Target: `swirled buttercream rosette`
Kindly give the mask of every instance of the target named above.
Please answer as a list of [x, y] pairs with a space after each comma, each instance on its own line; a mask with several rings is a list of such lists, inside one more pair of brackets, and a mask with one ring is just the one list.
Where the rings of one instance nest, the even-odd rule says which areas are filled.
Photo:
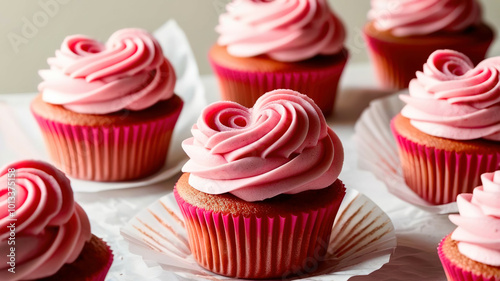
[[368, 19], [373, 21], [375, 28], [382, 31], [389, 30], [394, 36], [401, 37], [430, 34], [441, 31], [448, 32], [454, 32], [461, 31], [471, 26], [477, 25], [481, 23], [481, 10], [480, 3], [476, 0], [412, 0], [408, 1], [388, 0], [371, 0], [371, 8], [368, 14]]
[[500, 66], [497, 59], [487, 59], [475, 67], [466, 56], [455, 51], [445, 50], [438, 50], [430, 56], [422, 71], [417, 73], [417, 77], [410, 82], [409, 95], [400, 95], [406, 105], [390, 124], [397, 142], [405, 180], [409, 187], [431, 204], [442, 204], [455, 201], [458, 194], [470, 192], [478, 185], [481, 173], [494, 171], [500, 167], [500, 116], [497, 112], [500, 108]]
[[347, 51], [344, 47], [345, 31], [343, 24], [329, 8], [327, 1], [321, 0], [293, 0], [259, 1], [236, 0], [228, 3], [226, 13], [221, 15], [216, 30], [220, 35], [216, 44], [211, 50], [209, 55], [212, 66], [219, 79], [223, 99], [237, 102], [247, 107], [251, 107], [260, 95], [268, 91], [282, 88], [296, 90], [311, 97], [326, 115], [332, 112], [338, 82], [347, 58]]
[[[78, 263], [80, 267], [87, 263], [88, 273], [83, 273], [91, 280], [103, 280], [113, 260], [111, 252], [105, 243], [91, 234], [89, 220], [85, 212], [78, 204], [74, 202], [69, 180], [63, 173], [47, 163], [36, 161], [21, 161], [7, 166], [0, 171], [0, 249], [4, 254], [0, 258], [0, 279], [5, 280], [24, 280], [39, 279], [51, 276], [67, 277], [68, 264]], [[84, 260], [82, 256], [98, 252], [100, 256], [93, 257], [102, 264], [97, 265]]]
[[449, 50], [441, 50], [433, 53], [429, 58], [422, 71], [417, 72], [417, 78], [411, 81], [409, 88], [409, 95], [401, 95], [402, 100], [407, 104], [402, 111], [402, 115], [411, 120], [411, 124], [422, 132], [439, 137], [458, 140], [484, 139], [495, 141], [500, 141], [500, 89], [500, 61], [496, 59], [486, 59], [475, 68], [467, 56], [458, 52]]
[[494, 32], [490, 27], [482, 22], [482, 15], [480, 3], [476, 0], [434, 0], [416, 1], [372, 0], [368, 17], [369, 21], [364, 28], [364, 37], [381, 86], [388, 89], [400, 89], [407, 88], [410, 81], [425, 62], [430, 54], [437, 49], [452, 49], [464, 53], [476, 64], [485, 58], [486, 53], [494, 37]]
[[43, 80], [39, 85], [40, 95], [33, 101], [31, 109], [40, 127], [51, 157], [58, 167], [74, 178], [99, 181], [122, 181], [143, 178], [156, 172], [164, 165], [173, 129], [184, 103], [174, 92], [176, 76], [173, 67], [163, 54], [160, 45], [152, 35], [141, 29], [123, 29], [112, 34], [105, 45], [84, 35], [75, 35], [67, 37], [53, 58], [47, 59], [51, 69], [39, 71]]
[[68, 36], [63, 42], [60, 49], [56, 51], [56, 56], [47, 60], [51, 69], [39, 71], [43, 80], [38, 88], [43, 95], [43, 100], [48, 103], [61, 105], [74, 112], [90, 114], [107, 114], [125, 109], [137, 111], [147, 108], [162, 100], [166, 100], [172, 97], [176, 79], [175, 72], [169, 61], [164, 57], [161, 47], [155, 38], [144, 30], [138, 29], [122, 29], [112, 34], [105, 45], [86, 36], [80, 35]]
[[500, 195], [500, 171], [489, 173], [481, 174], [482, 185], [475, 188], [473, 193], [466, 193], [458, 195], [457, 201], [459, 213], [448, 216], [457, 227], [453, 232], [442, 240], [438, 248], [438, 253], [446, 273], [455, 280], [472, 280], [476, 281], [483, 280], [500, 280], [500, 237], [499, 233], [500, 225], [500, 207], [499, 203]]
[[334, 182], [340, 173], [343, 161], [343, 151], [340, 141], [334, 132], [329, 128], [317, 107], [312, 100], [296, 92], [288, 90], [275, 90], [264, 95], [258, 100], [253, 108], [249, 109], [233, 102], [219, 102], [208, 106], [192, 129], [193, 137], [183, 142], [183, 147], [190, 159], [183, 168], [183, 171], [191, 173], [190, 184], [202, 192], [213, 194], [230, 193], [246, 201], [263, 200], [281, 194], [294, 194], [307, 190], [323, 188]]
[[221, 15], [216, 30], [220, 35], [217, 42], [220, 46], [227, 46], [228, 53], [237, 57], [250, 57], [264, 54], [277, 61], [301, 61], [321, 54], [326, 55], [336, 54], [342, 51], [345, 38], [345, 31], [343, 25], [335, 14], [330, 10], [326, 1], [322, 0], [293, 0], [259, 1], [235, 0], [227, 5], [227, 12]]

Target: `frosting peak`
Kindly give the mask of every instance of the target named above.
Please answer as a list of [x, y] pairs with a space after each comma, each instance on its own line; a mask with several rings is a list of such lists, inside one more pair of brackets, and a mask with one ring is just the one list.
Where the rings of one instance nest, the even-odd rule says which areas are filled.
[[425, 35], [441, 31], [450, 32], [456, 32], [464, 30], [469, 27], [481, 23], [481, 7], [477, 0], [371, 0], [371, 9], [368, 14], [368, 18], [374, 22], [374, 26], [379, 30], [386, 31], [390, 31], [395, 36], [401, 37], [417, 35]]
[[493, 266], [500, 266], [500, 170], [493, 173], [487, 173], [480, 175], [483, 185], [475, 188], [472, 194], [460, 194], [457, 198], [457, 202], [460, 215], [450, 215], [449, 217], [452, 222], [458, 226], [452, 234], [451, 238], [458, 241], [458, 248], [461, 253], [473, 260]]
[[409, 95], [400, 95], [401, 99], [408, 104], [402, 110], [402, 115], [410, 119], [412, 125], [421, 131], [434, 136], [460, 140], [477, 139], [481, 138], [500, 142], [500, 89], [500, 57], [483, 60], [476, 68], [466, 55], [458, 52], [449, 50], [438, 50], [431, 54], [423, 68], [423, 72], [417, 72], [416, 77], [409, 83]]
[[[21, 161], [7, 166], [0, 171], [0, 253], [0, 280], [13, 280], [38, 279], [55, 274], [64, 264], [74, 262], [79, 255], [85, 243], [91, 236], [89, 220], [82, 208], [74, 202], [69, 180], [63, 173], [52, 166], [43, 162], [35, 161]], [[11, 247], [15, 247], [15, 275], [8, 271], [10, 258], [6, 255], [11, 252]], [[8, 240], [14, 232], [16, 240]], [[15, 228], [10, 227], [13, 223]]]
[[169, 99], [173, 94], [176, 78], [173, 67], [164, 56], [160, 46], [156, 39], [146, 31], [139, 29], [123, 29], [112, 34], [108, 41], [104, 44], [82, 35], [75, 35], [65, 38], [60, 49], [56, 51], [55, 57], [47, 59], [51, 69], [38, 72], [44, 81], [39, 84], [38, 89], [43, 95], [43, 100], [48, 103], [61, 105], [68, 109], [78, 113], [99, 114], [105, 114], [115, 112], [123, 109], [134, 110], [141, 110], [151, 106], [161, 100]]
[[190, 159], [181, 170], [191, 173], [189, 183], [195, 188], [208, 194], [220, 194], [228, 192], [246, 201], [259, 201], [282, 194], [293, 194], [308, 190], [326, 188], [334, 182], [340, 173], [343, 162], [343, 148], [337, 135], [328, 127], [321, 111], [310, 98], [292, 90], [274, 90], [263, 95], [256, 102], [253, 108], [249, 109], [233, 102], [224, 101], [214, 103], [205, 108], [192, 130], [193, 137], [183, 141], [182, 146]]
[[227, 13], [221, 15], [216, 30], [220, 35], [218, 45], [226, 46], [229, 54], [239, 57], [248, 57], [266, 54], [277, 61], [300, 61], [322, 54], [328, 55], [338, 53], [342, 50], [345, 37], [344, 26], [335, 14], [330, 9], [326, 0], [279, 0], [269, 1], [233, 0], [227, 7]]

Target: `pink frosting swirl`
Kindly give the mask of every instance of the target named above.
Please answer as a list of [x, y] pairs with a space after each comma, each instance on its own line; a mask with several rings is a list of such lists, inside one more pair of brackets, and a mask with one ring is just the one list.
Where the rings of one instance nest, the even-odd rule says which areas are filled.
[[409, 83], [409, 95], [400, 95], [401, 99], [407, 103], [401, 112], [403, 116], [411, 119], [411, 124], [421, 131], [434, 136], [458, 140], [466, 140], [483, 138], [500, 142], [500, 58], [493, 58], [482, 61], [476, 68], [466, 56], [458, 52], [449, 50], [438, 50], [431, 54], [421, 73], [417, 71], [417, 77]]
[[[55, 274], [64, 264], [74, 262], [79, 255], [86, 241], [90, 240], [91, 235], [88, 217], [81, 207], [74, 202], [69, 180], [63, 173], [47, 163], [36, 161], [21, 161], [7, 166], [0, 171], [0, 253], [0, 280], [14, 280], [37, 279]], [[10, 259], [7, 255], [12, 252], [11, 247], [15, 247], [15, 275], [8, 271]], [[13, 205], [16, 212], [11, 212]], [[8, 227], [14, 224], [15, 229]]]
[[482, 185], [474, 189], [473, 194], [460, 194], [457, 198], [457, 202], [460, 214], [450, 215], [449, 217], [452, 222], [458, 226], [452, 234], [451, 238], [458, 241], [458, 248], [461, 253], [471, 259], [479, 262], [493, 266], [500, 266], [500, 170], [493, 173], [486, 173], [481, 175]]
[[141, 29], [122, 29], [111, 35], [105, 45], [83, 35], [75, 35], [65, 38], [60, 49], [56, 51], [56, 57], [47, 59], [51, 69], [38, 72], [44, 81], [39, 84], [38, 89], [43, 95], [43, 100], [48, 103], [61, 105], [74, 112], [92, 114], [105, 114], [115, 112], [123, 109], [134, 110], [140, 110], [150, 107], [159, 101], [168, 99], [173, 96], [176, 77], [173, 67], [165, 57], [159, 44], [153, 36]]
[[450, 32], [456, 32], [461, 31], [471, 26], [481, 23], [481, 7], [477, 0], [371, 0], [371, 9], [368, 14], [368, 18], [373, 21], [375, 28], [384, 31], [390, 30], [394, 36], [402, 37], [416, 35], [425, 35], [441, 31]]
[[291, 90], [274, 90], [263, 95], [256, 102], [253, 108], [249, 109], [233, 102], [224, 101], [214, 103], [205, 108], [197, 122], [192, 129], [193, 138], [189, 138], [181, 144], [190, 159], [181, 170], [191, 173], [189, 183], [195, 188], [205, 193], [214, 194], [230, 193], [246, 201], [259, 201], [281, 194], [293, 194], [308, 190], [320, 189], [330, 186], [337, 178], [343, 165], [343, 149], [339, 138], [328, 126], [320, 110], [309, 97]]
[[277, 0], [273, 1], [259, 0], [233, 0], [227, 7], [227, 13], [221, 15], [216, 30], [220, 35], [218, 45], [226, 46], [229, 54], [239, 57], [248, 57], [266, 54], [271, 58], [280, 61], [300, 61], [322, 54], [327, 55], [339, 53], [343, 48], [345, 37], [344, 26], [336, 15], [331, 11], [326, 0]]

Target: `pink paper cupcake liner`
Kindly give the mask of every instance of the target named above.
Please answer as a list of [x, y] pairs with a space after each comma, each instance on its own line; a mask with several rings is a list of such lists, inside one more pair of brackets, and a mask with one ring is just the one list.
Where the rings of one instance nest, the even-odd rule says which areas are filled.
[[446, 237], [441, 240], [441, 241], [438, 247], [438, 254], [444, 270], [448, 280], [453, 281], [500, 281], [500, 278], [492, 277], [488, 278], [484, 276], [475, 274], [470, 271], [464, 269], [454, 264], [448, 259], [444, 253], [443, 249], [443, 245]]
[[104, 281], [114, 260], [113, 252], [107, 243], [100, 238], [93, 235], [91, 241], [87, 242], [82, 252], [75, 262], [64, 265], [53, 275], [36, 280], [43, 281], [77, 280], [94, 281]]
[[311, 263], [319, 262], [323, 260], [327, 250], [334, 220], [342, 200], [337, 200], [336, 203], [307, 213], [300, 213], [274, 217], [238, 216], [209, 211], [192, 205], [183, 200], [174, 188], [174, 195], [184, 217], [190, 245], [194, 257], [201, 266], [211, 271], [222, 275], [240, 278], [255, 278], [259, 279], [268, 278], [285, 277], [299, 273], [303, 273]]
[[418, 144], [398, 134], [391, 123], [391, 129], [396, 139], [400, 156], [405, 182], [415, 193], [428, 202], [434, 205], [446, 204], [451, 202], [455, 202], [458, 194], [463, 193], [472, 193], [473, 189], [481, 184], [480, 179], [481, 174], [494, 171], [498, 168], [500, 161], [500, 152], [489, 154], [470, 154], [443, 150]]
[[160, 169], [165, 163], [172, 133], [177, 119], [180, 113], [180, 108], [175, 114], [171, 114], [163, 118], [139, 124], [114, 126], [83, 126], [66, 124], [44, 118], [34, 113], [36, 119], [40, 127], [51, 158], [56, 166], [70, 176], [78, 179], [98, 181], [118, 181], [131, 180], [151, 175]]
[[333, 112], [339, 81], [348, 57], [347, 52], [341, 61], [327, 68], [315, 70], [301, 71], [271, 72], [250, 72], [227, 68], [218, 64], [212, 60], [210, 61], [218, 79], [221, 92], [221, 99], [234, 101], [248, 107], [252, 107], [257, 99], [266, 92], [277, 89], [291, 89], [302, 93], [312, 98], [322, 111], [325, 116], [329, 115]]
[[364, 37], [368, 47], [368, 53], [372, 62], [374, 71], [380, 86], [385, 89], [392, 90], [397, 90], [407, 88], [411, 79], [415, 78], [415, 73], [421, 70], [423, 65], [427, 60], [430, 54], [438, 49], [452, 49], [464, 53], [476, 64], [483, 60], [493, 38], [472, 40], [463, 35], [465, 40], [460, 44], [458, 40], [451, 41], [441, 38], [442, 39], [432, 38], [424, 39], [416, 44], [395, 42], [382, 40], [371, 36], [365, 32]]
[[91, 281], [104, 281], [114, 260], [113, 252], [112, 251], [108, 244], [101, 239], [102, 238], [97, 238], [100, 240], [105, 244], [107, 250], [107, 254], [109, 254], [109, 258], [106, 265], [103, 267], [101, 271], [97, 272], [92, 275], [87, 277], [86, 280]]

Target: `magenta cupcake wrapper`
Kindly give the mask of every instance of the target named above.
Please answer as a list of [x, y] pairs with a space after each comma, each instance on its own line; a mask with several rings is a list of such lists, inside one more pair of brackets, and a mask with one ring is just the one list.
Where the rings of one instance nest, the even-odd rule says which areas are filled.
[[[77, 260], [73, 263], [65, 264], [53, 275], [36, 280], [50, 281], [57, 280], [69, 280], [68, 277], [72, 280], [99, 281], [104, 281], [113, 263], [114, 259], [113, 251], [107, 243], [99, 237], [93, 236], [92, 239], [96, 239], [104, 245], [98, 245], [98, 248], [94, 248], [87, 250], [87, 253], [81, 253]], [[107, 259], [101, 264], [95, 264], [95, 262], [89, 260], [95, 259], [99, 261], [103, 260], [101, 254], [106, 256]], [[94, 247], [93, 244], [85, 244], [85, 247]], [[88, 263], [85, 262], [94, 262], [89, 269]], [[75, 276], [71, 276], [72, 273]]]
[[145, 122], [140, 124], [116, 126], [83, 126], [66, 124], [44, 118], [34, 113], [35, 117], [41, 129], [50, 157], [56, 166], [70, 176], [79, 179], [98, 181], [120, 181], [136, 179], [150, 175], [159, 170], [165, 163], [173, 129], [180, 112], [180, 108], [175, 114], [171, 114], [161, 119]]
[[391, 124], [391, 129], [396, 139], [397, 144], [403, 171], [403, 175], [406, 183], [415, 193], [428, 202], [435, 205], [455, 202], [458, 194], [463, 193], [472, 193], [473, 189], [481, 184], [480, 179], [480, 175], [486, 172], [491, 172], [497, 170], [500, 164], [500, 152], [489, 154], [470, 154], [443, 150], [418, 144], [398, 134]]
[[[407, 88], [410, 80], [415, 77], [415, 72], [420, 69], [415, 65], [406, 65], [406, 67], [402, 64], [406, 60], [401, 60], [396, 56], [392, 57], [390, 51], [380, 46], [372, 47], [378, 43], [371, 38], [365, 36], [365, 39], [368, 43], [368, 54], [372, 63], [375, 76], [378, 82], [378, 84], [382, 89], [395, 90]], [[387, 52], [387, 55], [383, 54]]]
[[417, 45], [413, 45], [394, 42], [383, 41], [364, 33], [364, 39], [368, 47], [368, 53], [373, 65], [374, 72], [380, 86], [385, 89], [394, 90], [407, 88], [411, 79], [415, 78], [415, 73], [422, 70], [422, 67], [432, 53], [438, 49], [452, 49], [464, 53], [476, 64], [485, 58], [486, 53], [491, 43], [491, 40], [478, 40], [473, 42], [469, 40], [463, 44], [457, 44], [454, 42], [449, 42], [445, 39], [438, 41], [429, 41], [429, 44], [422, 43]]
[[87, 277], [86, 279], [89, 281], [104, 281], [114, 260], [114, 257], [113, 252], [107, 243], [105, 242], [100, 238], [97, 238], [100, 240], [107, 245], [106, 246], [108, 252], [110, 256], [107, 263], [103, 268], [101, 271], [97, 272], [91, 276]]
[[448, 280], [457, 281], [500, 281], [500, 278], [496, 278], [495, 276], [488, 278], [484, 276], [475, 274], [473, 272], [465, 270], [452, 263], [446, 256], [443, 251], [443, 245], [446, 237], [441, 240], [441, 241], [438, 247], [438, 254], [442, 265]]
[[348, 56], [346, 53], [344, 58], [334, 65], [326, 68], [316, 70], [306, 71], [266, 72], [255, 72], [241, 71], [224, 67], [210, 59], [211, 64], [217, 76], [221, 92], [221, 99], [226, 100], [235, 101], [247, 107], [252, 107], [257, 99], [266, 92], [277, 89], [292, 89], [308, 96], [313, 99], [325, 115], [331, 114], [333, 110], [337, 93], [338, 84]]
[[174, 188], [174, 195], [184, 217], [191, 250], [198, 263], [203, 267], [211, 271], [222, 275], [240, 278], [267, 278], [286, 277], [298, 272], [304, 272], [304, 268], [310, 263], [323, 258], [326, 253], [334, 220], [342, 200], [337, 200], [336, 203], [307, 213], [300, 213], [274, 217], [238, 216], [205, 210], [192, 205], [184, 201]]

